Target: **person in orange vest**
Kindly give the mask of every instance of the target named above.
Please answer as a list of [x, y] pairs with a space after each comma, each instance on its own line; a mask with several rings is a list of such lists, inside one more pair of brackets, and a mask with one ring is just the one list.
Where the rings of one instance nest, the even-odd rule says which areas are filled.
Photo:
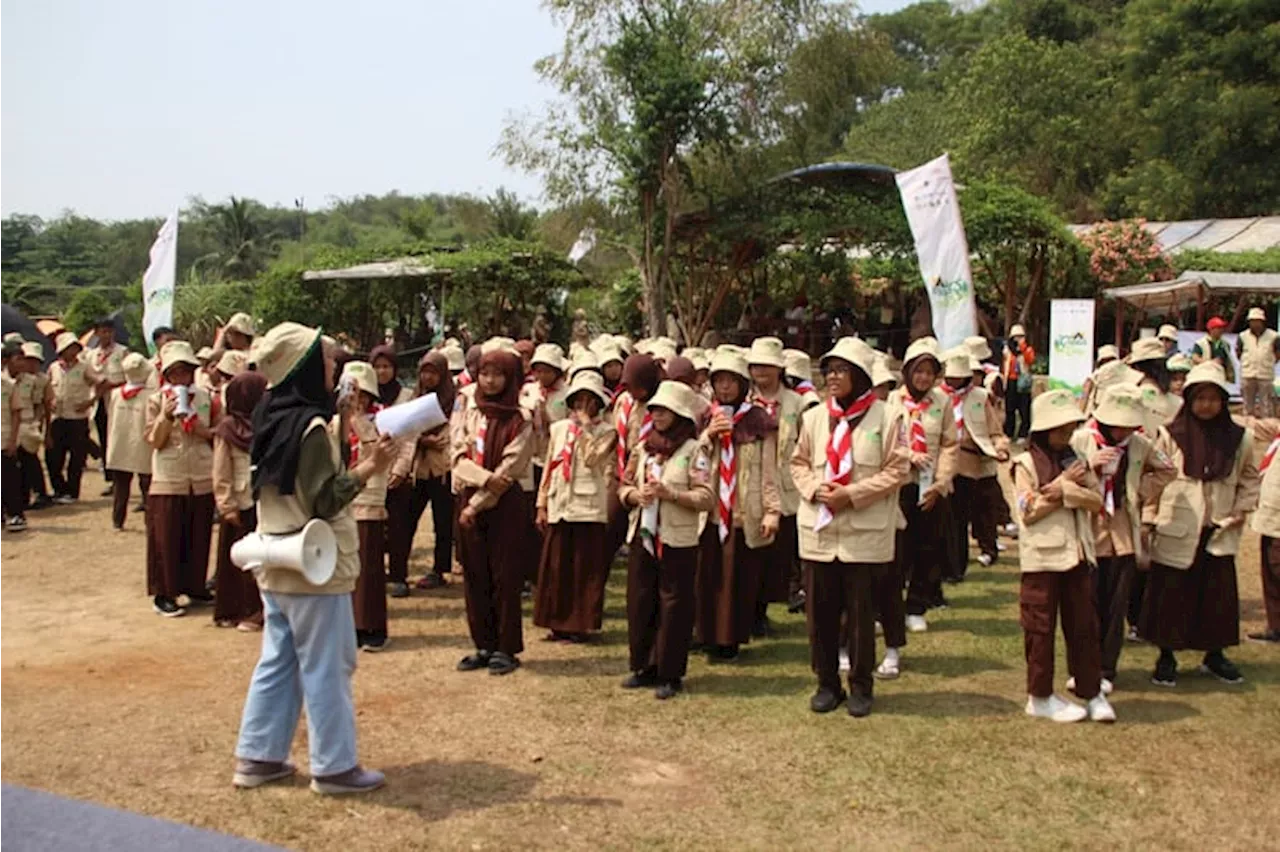
[[1035, 351], [1026, 341], [1024, 327], [1020, 324], [1013, 324], [1004, 348], [1001, 373], [1005, 387], [1006, 413], [1004, 432], [1011, 441], [1027, 438], [1029, 432], [1032, 382], [1031, 366], [1035, 359]]

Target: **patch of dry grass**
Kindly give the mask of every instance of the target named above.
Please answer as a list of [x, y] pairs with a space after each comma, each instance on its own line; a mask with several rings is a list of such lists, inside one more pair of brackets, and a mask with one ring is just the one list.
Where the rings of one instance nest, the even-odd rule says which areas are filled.
[[[1234, 653], [1248, 681], [1233, 688], [1190, 673], [1197, 660], [1183, 654], [1184, 681], [1172, 692], [1149, 685], [1154, 650], [1142, 645], [1126, 647], [1114, 699], [1120, 724], [1057, 726], [1023, 717], [1024, 671], [1016, 598], [1016, 559], [1006, 559], [951, 591], [952, 608], [932, 618], [930, 633], [911, 637], [901, 681], [878, 685], [874, 715], [864, 720], [810, 714], [806, 702], [814, 686], [802, 619], [778, 616], [778, 637], [752, 645], [738, 664], [692, 663], [687, 696], [665, 703], [617, 688], [626, 668], [623, 569], [614, 572], [602, 642], [572, 647], [545, 644], [527, 621], [525, 668], [508, 678], [456, 673], [452, 666], [468, 649], [460, 586], [392, 603], [393, 648], [383, 655], [362, 655], [356, 685], [362, 760], [389, 773], [390, 787], [368, 798], [340, 801], [313, 796], [303, 783], [243, 793], [230, 788], [231, 756], [245, 687], [257, 654], [258, 637], [212, 628], [207, 612], [174, 621], [155, 617], [145, 596], [142, 533], [111, 534], [105, 501], [32, 515], [32, 532], [5, 538], [1, 573], [4, 780], [301, 849], [460, 848], [464, 849], [847, 848], [853, 846], [1039, 849], [1069, 847], [1266, 848], [1280, 832], [1280, 653], [1248, 643]], [[1257, 538], [1250, 536], [1239, 562], [1246, 630], [1261, 625]], [[305, 729], [293, 755], [306, 772]]]

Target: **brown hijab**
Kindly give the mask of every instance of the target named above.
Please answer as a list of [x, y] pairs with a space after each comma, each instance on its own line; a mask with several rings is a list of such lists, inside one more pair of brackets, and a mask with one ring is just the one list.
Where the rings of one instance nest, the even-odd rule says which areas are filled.
[[[448, 364], [446, 356], [438, 350], [426, 352], [419, 362], [419, 376], [416, 388], [416, 396], [422, 396], [429, 392], [435, 393], [441, 409], [447, 416], [453, 411], [455, 402], [456, 388], [448, 369]], [[423, 386], [421, 380], [421, 371], [425, 368], [431, 368], [438, 376], [436, 387], [431, 391], [427, 391]]]
[[[624, 363], [621, 384], [627, 390], [637, 399], [647, 400], [655, 394], [661, 379], [661, 367], [650, 355], [642, 353], [630, 355]], [[636, 393], [638, 389], [644, 393], [643, 397]]]
[[266, 391], [267, 379], [259, 372], [244, 372], [234, 377], [226, 386], [224, 392], [226, 407], [222, 418], [214, 430], [216, 435], [239, 450], [246, 452], [250, 451], [253, 435], [252, 415], [255, 408]]
[[1232, 421], [1225, 396], [1218, 416], [1210, 420], [1202, 420], [1192, 413], [1194, 392], [1199, 389], [1199, 384], [1184, 388], [1185, 403], [1166, 428], [1183, 453], [1183, 472], [1192, 479], [1203, 481], [1220, 480], [1229, 475], [1235, 463], [1235, 457], [1246, 430]]
[[[749, 411], [733, 425], [733, 442], [738, 445], [751, 443], [763, 439], [768, 433], [777, 431], [778, 425], [776, 417], [771, 417], [765, 408], [754, 404]], [[726, 415], [732, 419], [733, 414], [746, 399], [750, 389], [750, 383], [740, 376], [734, 375], [738, 380], [739, 391], [733, 403], [729, 405], [723, 404], [717, 399], [713, 401], [707, 412], [707, 420], [717, 411], [723, 409]]]
[[488, 419], [484, 453], [484, 467], [489, 470], [494, 470], [500, 461], [505, 448], [519, 433], [524, 424], [524, 418], [518, 403], [521, 382], [522, 364], [518, 355], [496, 349], [481, 356], [477, 375], [487, 367], [499, 368], [506, 380], [502, 392], [495, 396], [487, 396], [477, 387], [475, 401], [478, 408]]
[[665, 365], [666, 378], [673, 381], [677, 381], [692, 387], [696, 380], [696, 370], [691, 360], [681, 356], [675, 356], [666, 360]]
[[697, 427], [693, 421], [677, 414], [672, 426], [665, 432], [659, 432], [655, 427], [645, 439], [645, 449], [648, 454], [664, 459], [668, 458], [678, 450], [690, 439], [698, 437]]

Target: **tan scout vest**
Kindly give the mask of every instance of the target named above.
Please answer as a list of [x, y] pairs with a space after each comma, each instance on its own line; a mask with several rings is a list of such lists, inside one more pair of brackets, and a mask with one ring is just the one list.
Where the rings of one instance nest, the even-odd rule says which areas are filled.
[[[1235, 462], [1228, 476], [1221, 480], [1204, 482], [1190, 478], [1184, 473], [1184, 455], [1167, 431], [1161, 433], [1156, 445], [1168, 456], [1177, 476], [1161, 492], [1155, 518], [1155, 532], [1152, 543], [1152, 560], [1166, 567], [1186, 569], [1193, 565], [1202, 529], [1235, 513], [1246, 513], [1254, 510], [1258, 499], [1259, 479], [1255, 462], [1252, 435], [1246, 430], [1235, 453]], [[1231, 556], [1237, 553], [1242, 536], [1243, 524], [1229, 529], [1217, 529], [1208, 540], [1206, 551], [1213, 556]]]
[[110, 349], [105, 351], [99, 348], [87, 350], [86, 357], [103, 379], [113, 385], [123, 385], [126, 381], [122, 364], [123, 359], [128, 353], [128, 349], [119, 343], [114, 343]]
[[[351, 504], [352, 513], [357, 521], [383, 521], [387, 519], [386, 500], [389, 474], [384, 470], [375, 474], [368, 479], [360, 493], [356, 495]], [[371, 454], [380, 436], [372, 420], [363, 415], [356, 414], [351, 417], [350, 424], [359, 439], [359, 457], [364, 458]], [[335, 415], [329, 425], [331, 440], [336, 442], [340, 450], [342, 443], [348, 441], [348, 436], [341, 432], [341, 415]]]
[[[209, 441], [185, 433], [178, 421], [171, 424], [165, 445], [152, 451], [152, 476], [151, 493], [161, 495], [179, 495], [184, 494], [203, 495], [212, 493], [212, 447]], [[211, 398], [206, 391], [195, 387], [191, 394], [191, 404], [206, 430], [211, 424]], [[147, 412], [147, 430], [150, 435], [162, 415], [161, 408], [165, 393], [161, 391], [150, 395]]]
[[[896, 491], [875, 503], [856, 511], [849, 507], [836, 512], [833, 521], [815, 533], [814, 526], [819, 514], [819, 503], [801, 500], [797, 517], [801, 559], [823, 562], [882, 563], [893, 560], [899, 511]], [[854, 428], [852, 442], [853, 467], [851, 482], [867, 479], [879, 473], [885, 466], [890, 441], [888, 407], [882, 402], [876, 401]], [[825, 479], [826, 449], [830, 431], [830, 417], [826, 406], [810, 408], [802, 417], [801, 428], [808, 435], [811, 449], [810, 467], [819, 482]]]
[[1273, 538], [1280, 538], [1280, 462], [1274, 461], [1262, 477], [1258, 507], [1251, 520], [1251, 526], [1254, 531], [1262, 535]]
[[[732, 519], [734, 529], [742, 529], [747, 547], [753, 550], [769, 546], [776, 536], [762, 537], [760, 527], [767, 510], [765, 503], [766, 475], [771, 491], [779, 493], [775, 467], [765, 471], [764, 459], [776, 457], [776, 433], [771, 433], [762, 440], [736, 446], [737, 488]], [[707, 448], [712, 481], [717, 481], [720, 461], [720, 446], [718, 440], [712, 440]], [[718, 507], [700, 515], [700, 527], [717, 523]]]
[[[1212, 338], [1206, 334], [1195, 343], [1192, 350], [1193, 362], [1198, 363], [1212, 361], [1213, 343]], [[1232, 384], [1235, 380], [1234, 364], [1229, 356], [1221, 364], [1223, 368], [1227, 382]]]
[[20, 446], [29, 453], [37, 453], [43, 444], [44, 436], [43, 411], [43, 394], [46, 383], [44, 377], [29, 373], [24, 373], [15, 379], [15, 393], [18, 398], [18, 406], [21, 412], [18, 440]]
[[[675, 491], [687, 491], [696, 487], [692, 475], [699, 467], [714, 480], [714, 462], [709, 459], [706, 448], [696, 439], [690, 438], [667, 461], [662, 469], [661, 481]], [[658, 515], [658, 534], [664, 546], [678, 548], [697, 546], [702, 524], [700, 517], [706, 515], [694, 509], [683, 507], [673, 502], [661, 501]], [[642, 510], [641, 506], [631, 507], [627, 537], [627, 541], [633, 542], [638, 531]], [[648, 467], [648, 458], [643, 446], [637, 449], [637, 481], [643, 482], [643, 471]]]
[[551, 425], [564, 419], [569, 415], [566, 400], [568, 383], [562, 382], [547, 395], [545, 402], [545, 419], [535, 413], [543, 402], [541, 385], [535, 380], [522, 385], [519, 398], [519, 404], [534, 415], [532, 419], [534, 426], [534, 458], [537, 464], [541, 465], [547, 453]]
[[[1126, 467], [1124, 474], [1124, 499], [1123, 508], [1129, 521], [1130, 541], [1136, 553], [1141, 546], [1141, 504], [1139, 499], [1142, 486], [1143, 474], [1149, 457], [1155, 451], [1154, 441], [1139, 433], [1131, 435], [1127, 448]], [[1089, 464], [1092, 470], [1092, 460], [1100, 450], [1087, 428], [1081, 428], [1074, 433], [1071, 440], [1071, 446], [1077, 457]], [[1111, 521], [1104, 511], [1094, 516], [1095, 540], [1097, 528]]]
[[[260, 588], [265, 591], [292, 594], [350, 594], [353, 590], [360, 571], [358, 527], [350, 506], [345, 506], [334, 516], [325, 519], [333, 529], [337, 542], [338, 557], [333, 577], [323, 586], [314, 586], [307, 582], [301, 574], [285, 569], [263, 569], [255, 572]], [[267, 485], [260, 490], [258, 501], [258, 521], [257, 532], [261, 534], [284, 535], [301, 530], [312, 517], [302, 505], [296, 494], [281, 495], [275, 485]], [[339, 444], [327, 430], [325, 420], [316, 417], [309, 424], [303, 438], [316, 429], [326, 430], [334, 467], [341, 471], [341, 457]]]
[[[1083, 561], [1096, 566], [1091, 512], [1061, 506], [1030, 525], [1025, 522], [1022, 512], [1018, 510], [1020, 568], [1022, 573], [1065, 572], [1073, 569]], [[1038, 491], [1040, 485], [1030, 453], [1023, 453], [1014, 460], [1015, 476], [1025, 473], [1034, 489]]]
[[92, 400], [93, 390], [93, 373], [84, 361], [78, 361], [69, 368], [59, 359], [50, 365], [49, 372], [54, 397], [52, 417], [56, 419], [79, 420], [87, 419], [89, 415], [89, 408], [83, 406]]
[[[959, 442], [959, 448], [956, 455], [956, 474], [972, 479], [981, 479], [995, 476], [998, 470], [995, 441], [997, 436], [991, 433], [992, 426], [988, 419], [988, 408], [990, 404], [990, 395], [985, 388], [974, 386], [967, 394], [962, 407], [962, 417], [964, 424], [964, 436]], [[951, 406], [949, 397], [945, 402], [948, 411]]]
[[1241, 370], [1243, 378], [1268, 381], [1274, 381], [1276, 360], [1275, 353], [1276, 331], [1265, 328], [1261, 336], [1255, 336], [1251, 329], [1245, 329], [1239, 336], [1241, 347]]
[[563, 448], [569, 431], [570, 421], [562, 419], [550, 425], [549, 450], [539, 461], [544, 467], [545, 494], [539, 494], [539, 505], [547, 507], [549, 523], [570, 522], [605, 523], [608, 516], [608, 496], [616, 465], [614, 428], [607, 418], [594, 427], [584, 428], [576, 440], [569, 480], [565, 480], [562, 468], [554, 461]]
[[7, 450], [14, 427], [13, 409], [16, 395], [16, 383], [6, 372], [0, 372], [0, 412], [0, 445]]
[[777, 480], [779, 488], [783, 516], [789, 517], [797, 515], [800, 500], [800, 496], [791, 476], [789, 462], [799, 438], [800, 417], [805, 408], [804, 402], [800, 395], [788, 388], [781, 387], [776, 398], [778, 427], [777, 438], [777, 461], [778, 471]]
[[245, 511], [254, 507], [251, 484], [251, 459], [248, 453], [215, 436], [214, 445], [214, 486], [215, 504], [220, 514], [228, 514], [234, 511]]
[[[946, 483], [952, 475], [951, 464], [943, 465], [941, 446], [944, 432], [949, 432], [954, 442], [954, 416], [949, 397], [941, 388], [934, 387], [928, 394], [929, 405], [921, 414], [925, 433], [927, 452], [932, 462], [936, 482], [945, 479], [942, 490], [943, 494], [949, 493], [950, 486]], [[904, 386], [892, 392], [886, 402], [888, 421], [901, 423], [903, 445], [910, 447], [909, 434], [911, 426], [911, 415], [905, 410], [909, 392]], [[920, 472], [913, 465], [907, 482], [918, 483]]]
[[1143, 427], [1143, 433], [1154, 440], [1161, 428], [1180, 412], [1183, 402], [1182, 398], [1174, 394], [1162, 392], [1154, 382], [1150, 379], [1142, 381], [1141, 386], [1145, 421]]
[[124, 399], [121, 388], [115, 388], [111, 392], [108, 402], [108, 419], [107, 468], [111, 470], [150, 475], [152, 471], [152, 450], [146, 438], [148, 404], [154, 392], [144, 388], [130, 399]]

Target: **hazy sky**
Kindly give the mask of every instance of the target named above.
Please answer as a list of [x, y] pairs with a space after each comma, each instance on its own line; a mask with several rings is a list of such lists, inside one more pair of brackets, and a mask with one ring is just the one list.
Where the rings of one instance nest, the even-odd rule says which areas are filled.
[[[553, 94], [538, 81], [531, 64], [559, 47], [560, 35], [536, 0], [255, 0], [5, 0], [0, 25], [0, 211], [54, 216], [66, 209], [104, 219], [163, 215], [196, 194], [214, 202], [234, 194], [287, 205], [300, 196], [314, 209], [332, 198], [387, 191], [488, 193], [504, 185], [535, 201], [541, 191], [538, 178], [508, 169], [491, 155], [505, 117], [537, 108]], [[906, 0], [863, 0], [864, 12], [901, 8]]]

